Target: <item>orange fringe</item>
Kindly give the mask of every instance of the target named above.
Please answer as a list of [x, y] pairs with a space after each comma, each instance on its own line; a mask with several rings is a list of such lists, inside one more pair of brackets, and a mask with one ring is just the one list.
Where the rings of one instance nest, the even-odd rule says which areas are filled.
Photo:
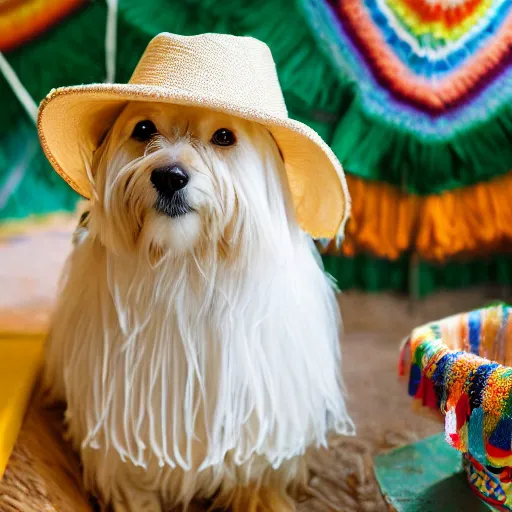
[[512, 246], [512, 171], [504, 176], [482, 183], [437, 195], [419, 196], [402, 193], [396, 187], [378, 182], [369, 182], [353, 176], [346, 176], [352, 199], [352, 216], [347, 225], [345, 241], [338, 251], [331, 244], [327, 252], [339, 252], [349, 257], [361, 252], [369, 252], [381, 258], [395, 260], [405, 251], [417, 252], [422, 258], [439, 262], [462, 255], [483, 255]]

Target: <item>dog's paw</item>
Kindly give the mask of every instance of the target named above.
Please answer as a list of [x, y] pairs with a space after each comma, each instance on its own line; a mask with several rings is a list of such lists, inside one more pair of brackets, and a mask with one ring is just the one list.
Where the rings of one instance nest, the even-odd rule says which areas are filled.
[[164, 512], [164, 510], [159, 496], [156, 492], [144, 491], [139, 489], [125, 488], [119, 491], [113, 499], [111, 505], [112, 512]]

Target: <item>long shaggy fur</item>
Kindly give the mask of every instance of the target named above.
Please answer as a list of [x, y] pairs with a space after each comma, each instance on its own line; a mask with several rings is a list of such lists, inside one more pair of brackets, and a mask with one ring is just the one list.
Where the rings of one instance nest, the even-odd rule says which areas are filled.
[[[193, 498], [216, 499], [218, 504], [246, 511], [244, 503], [256, 503], [254, 510], [293, 510], [286, 493], [304, 478], [303, 456], [309, 447], [324, 445], [329, 431], [347, 434], [353, 429], [342, 396], [339, 341], [340, 321], [336, 300], [313, 244], [300, 228], [295, 217], [285, 169], [275, 142], [265, 128], [221, 114], [194, 109], [148, 104], [128, 104], [89, 164], [94, 197], [87, 205], [87, 224], [77, 230], [74, 249], [68, 262], [46, 352], [45, 383], [53, 399], [67, 401], [66, 419], [70, 438], [81, 455], [87, 487], [117, 511], [161, 511], [177, 504], [188, 505]], [[178, 160], [192, 176], [180, 199], [187, 209], [172, 218], [155, 211], [158, 196], [149, 179], [152, 169]], [[152, 119], [160, 132], [146, 145], [129, 138], [135, 123], [141, 119]], [[237, 135], [236, 146], [221, 149], [210, 143], [212, 132], [226, 126]]]

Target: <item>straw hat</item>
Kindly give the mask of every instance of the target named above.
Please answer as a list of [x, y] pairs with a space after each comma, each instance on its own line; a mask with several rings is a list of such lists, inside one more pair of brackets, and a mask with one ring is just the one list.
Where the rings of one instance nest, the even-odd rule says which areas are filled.
[[216, 34], [183, 36], [162, 32], [151, 41], [136, 68], [128, 84], [95, 84], [61, 88], [51, 91], [39, 108], [38, 131], [44, 152], [55, 169], [73, 189], [86, 198], [90, 197], [90, 187], [83, 160], [97, 148], [104, 133], [111, 127], [120, 111], [128, 101], [148, 101], [205, 107], [264, 125], [271, 132], [283, 155], [298, 220], [303, 229], [316, 238], [332, 238], [341, 234], [349, 212], [350, 201], [342, 167], [330, 149], [315, 131], [303, 124], [289, 118], [270, 51], [265, 44], [253, 38]]

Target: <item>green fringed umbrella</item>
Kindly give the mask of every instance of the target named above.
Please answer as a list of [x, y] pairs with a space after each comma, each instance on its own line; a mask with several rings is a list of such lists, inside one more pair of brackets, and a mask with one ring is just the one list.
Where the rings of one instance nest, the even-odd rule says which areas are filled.
[[[317, 53], [315, 41], [292, 0], [276, 3], [271, 0], [259, 1], [257, 7], [244, 7], [245, 2], [237, 1], [232, 2], [155, 0], [149, 3], [136, 0], [120, 0], [117, 20], [118, 39], [116, 61], [116, 81], [127, 82], [148, 41], [157, 33], [165, 31], [189, 35], [205, 32], [219, 32], [252, 35], [267, 42], [271, 47], [278, 65], [280, 77], [291, 116], [312, 126], [326, 139], [330, 138], [332, 121], [337, 119], [343, 94], [336, 78], [330, 73], [328, 61]], [[105, 35], [108, 6], [102, 2], [90, 2], [34, 41], [6, 54], [6, 58], [22, 84], [37, 103], [54, 87], [84, 83], [103, 82], [106, 76], [105, 61]], [[40, 150], [32, 150], [37, 137], [32, 123], [7, 82], [0, 75], [0, 94], [3, 99], [0, 116], [0, 221], [73, 209], [77, 198], [47, 164]]]
[[[402, 161], [390, 151], [391, 147], [409, 146], [410, 142], [393, 133], [356, 107], [362, 102], [357, 77], [346, 61], [334, 62], [341, 57], [335, 40], [319, 21], [331, 15], [327, 3], [322, 0], [285, 0], [278, 2], [263, 0], [257, 3], [229, 0], [225, 2], [189, 0], [154, 0], [148, 3], [137, 0], [119, 0], [117, 19], [116, 81], [126, 81], [149, 40], [158, 32], [167, 31], [184, 34], [220, 32], [254, 36], [269, 44], [274, 56], [290, 115], [316, 129], [333, 147], [349, 172], [365, 178], [382, 179], [393, 183], [402, 182], [404, 175], [412, 177], [406, 183], [410, 190], [429, 192], [480, 180], [485, 175], [484, 171], [453, 179], [454, 173], [447, 167], [428, 183], [414, 167], [422, 147], [410, 146], [411, 162]], [[32, 98], [38, 103], [53, 87], [104, 81], [106, 76], [105, 51], [107, 4], [101, 1], [88, 2], [35, 39], [6, 53], [6, 59]], [[51, 169], [38, 147], [34, 126], [6, 81], [0, 75], [0, 92], [2, 99], [0, 131], [0, 220], [5, 221], [73, 209], [78, 198]], [[326, 257], [327, 267], [339, 280], [342, 288], [359, 287], [370, 290], [396, 289], [411, 290], [410, 263], [406, 254], [396, 263], [360, 255], [351, 259]], [[507, 259], [498, 256], [495, 262], [452, 264], [440, 267], [420, 263], [414, 285], [421, 295], [443, 286], [462, 286], [498, 278], [504, 282], [511, 282]], [[452, 149], [448, 151], [453, 161], [465, 157], [462, 146], [454, 158]], [[388, 173], [385, 165], [391, 161]]]
[[[447, 2], [439, 0], [303, 0], [299, 4], [322, 53], [331, 63], [331, 72], [335, 72], [344, 91], [344, 108], [329, 143], [342, 162], [358, 195], [354, 195], [354, 224], [348, 227], [352, 252], [369, 247], [375, 253], [397, 258], [391, 261], [360, 254], [351, 259], [326, 258], [329, 269], [340, 281], [342, 287], [359, 286], [369, 290], [400, 289], [423, 295], [441, 287], [459, 287], [484, 282], [510, 283], [511, 259], [495, 253], [497, 249], [512, 242], [509, 188], [512, 179], [512, 75], [510, 43], [512, 36], [512, 4], [504, 0]], [[442, 266], [421, 261], [417, 253], [427, 256], [448, 254], [454, 260]], [[487, 252], [487, 259], [470, 259], [470, 253]], [[458, 252], [449, 246], [461, 247]]]
[[450, 7], [442, 0], [298, 0], [304, 17], [318, 43], [318, 49], [331, 63], [330, 73], [336, 73], [342, 88], [352, 91], [352, 98], [340, 117], [330, 144], [348, 172], [362, 178], [389, 183], [411, 193], [430, 194], [479, 183], [512, 170], [512, 74], [509, 45], [512, 34], [512, 3], [501, 0], [483, 1], [463, 0]]

